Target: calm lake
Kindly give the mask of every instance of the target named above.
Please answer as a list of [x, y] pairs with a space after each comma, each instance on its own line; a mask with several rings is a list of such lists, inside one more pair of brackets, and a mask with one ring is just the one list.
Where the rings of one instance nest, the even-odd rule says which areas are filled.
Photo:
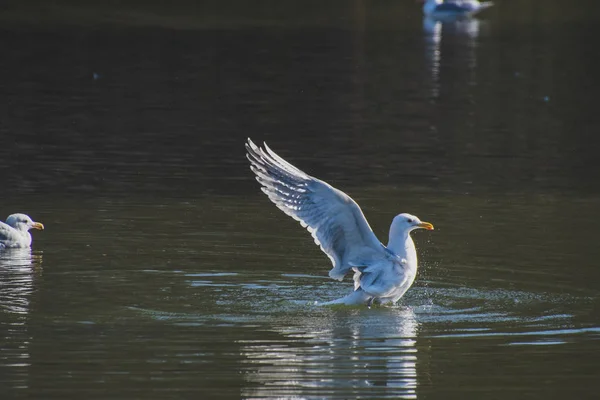
[[[568, 10], [558, 1], [501, 0], [477, 19], [443, 23], [424, 20], [418, 2], [391, 0], [223, 2], [79, 2], [8, 1], [2, 10], [0, 80], [0, 186], [0, 218], [23, 211], [47, 227], [34, 233], [33, 249], [0, 252], [0, 397], [40, 399], [417, 399], [596, 398], [600, 389], [600, 181], [598, 88], [600, 26], [588, 0]], [[327, 278], [331, 263], [297, 222], [280, 212], [259, 189], [245, 157], [245, 138], [267, 144], [294, 165], [346, 192], [358, 202], [375, 233], [385, 244], [392, 217], [406, 211], [434, 224], [437, 230], [414, 232], [420, 264], [416, 282], [395, 307], [319, 307], [314, 303], [342, 297], [353, 288], [350, 276], [341, 283]]]

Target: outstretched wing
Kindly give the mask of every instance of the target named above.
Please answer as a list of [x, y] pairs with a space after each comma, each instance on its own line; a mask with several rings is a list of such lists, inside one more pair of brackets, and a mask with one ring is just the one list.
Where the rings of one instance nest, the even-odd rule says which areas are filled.
[[280, 157], [265, 144], [264, 149], [257, 146], [249, 139], [246, 145], [248, 159], [257, 180], [262, 186], [263, 191], [275, 205], [288, 215], [299, 221], [312, 235], [316, 243], [331, 260], [334, 268], [328, 274], [335, 279], [342, 280], [345, 274], [353, 267], [366, 265], [385, 254], [385, 248], [375, 236], [357, 203], [343, 192], [316, 178], [309, 176]]

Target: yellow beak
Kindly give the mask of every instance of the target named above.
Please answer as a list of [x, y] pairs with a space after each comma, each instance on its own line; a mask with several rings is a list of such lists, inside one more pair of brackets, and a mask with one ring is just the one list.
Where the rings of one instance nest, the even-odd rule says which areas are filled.
[[431, 223], [427, 222], [420, 222], [422, 223], [418, 224], [418, 227], [423, 228], [429, 230], [434, 230], [434, 226]]
[[42, 223], [38, 222], [34, 222], [32, 226], [32, 228], [40, 230], [44, 230], [44, 225]]

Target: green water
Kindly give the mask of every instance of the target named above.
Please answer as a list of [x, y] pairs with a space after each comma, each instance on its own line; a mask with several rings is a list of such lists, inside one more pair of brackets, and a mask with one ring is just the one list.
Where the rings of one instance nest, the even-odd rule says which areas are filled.
[[[34, 231], [33, 250], [0, 253], [0, 392], [3, 398], [67, 399], [280, 398], [595, 398], [597, 388], [600, 329], [598, 306], [600, 196], [596, 104], [597, 66], [587, 43], [600, 33], [590, 13], [562, 9], [559, 3], [502, 2], [475, 21], [435, 26], [422, 19], [418, 5], [394, 1], [260, 4], [233, 8], [176, 1], [171, 7], [130, 2], [80, 5], [73, 2], [7, 3], [4, 16], [0, 93], [4, 106], [0, 114], [0, 184], [3, 188], [0, 217], [19, 210], [46, 224], [45, 232]], [[353, 288], [350, 279], [340, 283], [326, 277], [331, 264], [301, 227], [274, 207], [261, 192], [248, 167], [243, 145], [247, 136], [267, 143], [288, 161], [350, 194], [361, 206], [376, 235], [385, 241], [392, 217], [407, 211], [435, 224], [436, 231], [414, 233], [421, 266], [414, 285], [396, 307], [324, 308], [313, 303], [342, 297]]]

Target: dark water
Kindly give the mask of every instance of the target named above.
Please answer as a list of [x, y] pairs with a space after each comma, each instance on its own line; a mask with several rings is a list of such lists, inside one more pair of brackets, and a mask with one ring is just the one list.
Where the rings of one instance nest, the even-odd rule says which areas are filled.
[[[176, 2], [167, 7], [134, 1], [94, 5], [65, 2], [7, 2], [1, 19], [0, 110], [2, 217], [19, 210], [46, 224], [46, 231], [34, 233], [34, 250], [0, 253], [0, 393], [2, 398], [68, 399], [247, 398], [594, 398], [598, 391], [600, 340], [599, 292], [600, 178], [597, 56], [592, 52], [600, 34], [595, 15], [585, 5], [567, 10], [558, 2], [504, 1], [477, 20], [440, 25], [422, 20], [419, 5], [401, 1], [228, 4]], [[395, 308], [321, 308], [312, 303], [346, 295], [352, 283], [328, 280], [329, 261], [300, 227], [276, 209], [259, 190], [245, 161], [243, 144], [247, 136], [269, 145], [301, 168], [347, 192], [357, 200], [379, 238], [386, 239], [389, 222], [398, 212], [411, 212], [436, 225], [436, 231], [415, 233], [421, 265], [415, 285]]]

